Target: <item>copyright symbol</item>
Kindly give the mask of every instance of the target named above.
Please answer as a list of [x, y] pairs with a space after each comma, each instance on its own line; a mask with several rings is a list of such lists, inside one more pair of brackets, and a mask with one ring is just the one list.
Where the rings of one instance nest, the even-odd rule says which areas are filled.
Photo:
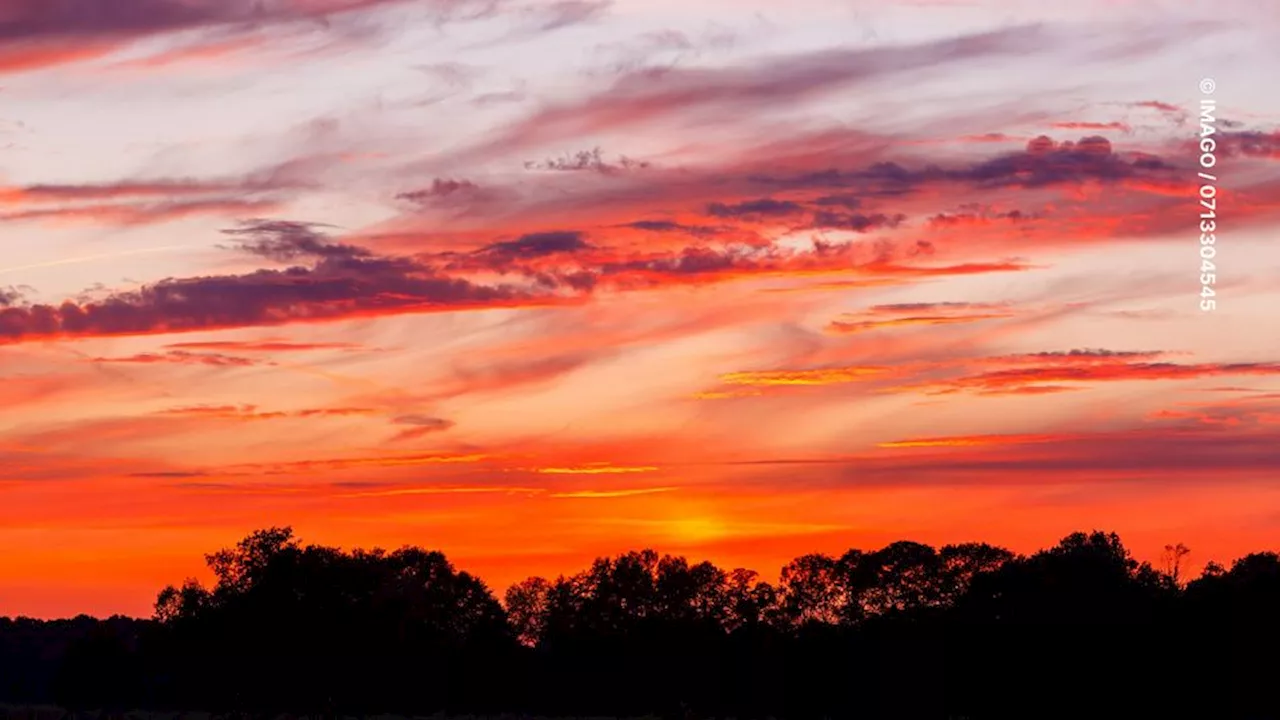
[[1210, 78], [1206, 78], [1200, 81], [1199, 86], [1202, 94], [1211, 95], [1216, 91], [1216, 82]]

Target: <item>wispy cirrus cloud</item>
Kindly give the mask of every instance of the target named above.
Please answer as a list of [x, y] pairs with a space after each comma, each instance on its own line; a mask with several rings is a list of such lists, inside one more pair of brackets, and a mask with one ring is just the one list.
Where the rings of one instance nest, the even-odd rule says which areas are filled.
[[1017, 28], [910, 46], [814, 52], [764, 60], [755, 66], [706, 69], [673, 68], [660, 73], [636, 72], [622, 76], [608, 90], [581, 101], [550, 106], [496, 133], [492, 138], [460, 152], [463, 158], [488, 158], [603, 131], [622, 131], [645, 123], [679, 116], [686, 120], [712, 115], [721, 116], [773, 106], [784, 101], [795, 101], [850, 86], [856, 82], [967, 59], [1013, 56], [1036, 48], [1035, 28]]
[[228, 470], [262, 474], [295, 474], [324, 471], [336, 471], [359, 468], [392, 468], [475, 463], [483, 462], [490, 458], [487, 454], [480, 453], [437, 452], [433, 453], [378, 455], [308, 460], [274, 463], [260, 463], [232, 466]]
[[233, 217], [269, 213], [282, 207], [277, 200], [204, 200], [142, 204], [99, 204], [52, 208], [38, 208], [0, 214], [0, 223], [24, 223], [37, 222], [53, 224], [76, 224], [133, 226], [169, 222], [197, 216], [212, 216]]
[[645, 473], [654, 472], [660, 469], [654, 466], [619, 466], [606, 463], [595, 463], [586, 465], [571, 467], [545, 467], [537, 468], [534, 473], [550, 475], [607, 475]]
[[892, 449], [921, 448], [955, 448], [984, 447], [1062, 441], [1062, 436], [1046, 435], [974, 435], [972, 436], [959, 436], [918, 438], [899, 440], [880, 443], [877, 447]]
[[281, 208], [289, 195], [303, 185], [285, 176], [280, 167], [269, 167], [242, 178], [201, 180], [190, 178], [127, 179], [116, 182], [84, 184], [38, 184], [0, 187], [0, 222], [13, 223], [115, 225], [124, 227], [157, 224], [201, 216], [241, 217], [268, 214]]
[[156, 199], [169, 200], [180, 198], [255, 189], [252, 185], [246, 187], [245, 183], [227, 182], [206, 182], [190, 179], [163, 179], [146, 181], [124, 181], [116, 183], [13, 186], [0, 188], [0, 205], [25, 205], [43, 203], [57, 203], [135, 199]]
[[[1273, 363], [1179, 363], [1157, 360], [1172, 353], [1153, 351], [1114, 351], [1102, 349], [1079, 349], [1013, 355], [906, 362], [891, 366], [840, 366], [727, 373], [719, 377], [723, 385], [781, 389], [791, 386], [813, 386], [867, 383], [881, 392], [938, 395], [966, 392], [982, 395], [1030, 395], [1053, 394], [1088, 388], [1094, 384], [1137, 381], [1187, 381], [1218, 377], [1267, 377], [1280, 375], [1280, 365]], [[706, 400], [736, 396], [734, 390], [706, 393]]]
[[376, 410], [368, 408], [345, 407], [325, 408], [313, 408], [283, 411], [262, 411], [256, 405], [247, 404], [243, 405], [204, 405], [170, 408], [157, 413], [164, 416], [198, 418], [220, 420], [249, 421], [300, 418], [344, 417], [365, 416], [376, 414]]
[[1132, 128], [1129, 124], [1117, 121], [1103, 122], [1079, 121], [1063, 121], [1052, 124], [1055, 129], [1098, 131], [1116, 131], [1124, 133], [1128, 133], [1132, 132]]
[[363, 349], [363, 346], [357, 343], [339, 342], [296, 342], [284, 340], [265, 339], [263, 340], [214, 341], [182, 342], [166, 344], [166, 348], [176, 351], [228, 351], [262, 353], [332, 351], [332, 350], [347, 351]]
[[1245, 430], [1252, 427], [1280, 424], [1280, 393], [1244, 391], [1240, 396], [1225, 401], [1205, 402], [1186, 401], [1152, 412], [1147, 416], [1148, 420], [1160, 423], [1170, 423], [1180, 426], [1207, 426]]
[[856, 321], [844, 320], [833, 321], [826, 327], [829, 332], [840, 334], [846, 334], [901, 327], [943, 325], [968, 323], [1007, 318], [1012, 316], [1008, 314], [978, 314], [965, 316], [961, 315], [951, 316], [942, 315], [928, 316], [909, 316], [898, 318], [882, 320], [860, 320]]
[[891, 369], [883, 367], [859, 367], [855, 366], [790, 370], [744, 371], [724, 374], [720, 378], [721, 382], [730, 385], [742, 385], [762, 387], [789, 386], [811, 386], [830, 385], [860, 382], [885, 376]]
[[191, 65], [214, 62], [221, 62], [238, 55], [246, 55], [255, 50], [270, 47], [270, 40], [262, 34], [255, 35], [232, 35], [228, 37], [214, 37], [207, 40], [166, 48], [143, 56], [115, 62], [108, 66], [109, 71], [122, 72], [154, 72], [162, 70], [179, 70]]
[[988, 303], [954, 303], [916, 303], [874, 306], [862, 314], [850, 314], [830, 323], [826, 328], [829, 333], [848, 334], [903, 327], [962, 324], [1009, 318], [1015, 316], [1008, 305]]
[[1103, 382], [1186, 380], [1233, 376], [1269, 376], [1280, 375], [1280, 363], [1224, 363], [1181, 364], [1164, 362], [1105, 362], [1080, 364], [1058, 364], [993, 370], [937, 382], [929, 382], [906, 386], [902, 389], [936, 393], [967, 391], [983, 393], [1001, 393], [1064, 383], [1085, 385]]
[[[0, 19], [0, 73], [23, 71], [105, 56], [142, 40], [183, 33], [221, 33], [232, 36], [260, 28], [303, 24], [321, 28], [350, 16], [385, 8], [410, 5], [406, 0], [304, 0], [300, 2], [265, 2], [258, 0], [138, 0], [103, 5], [92, 0], [73, 0], [69, 2], [45, 2], [41, 0], [7, 0]], [[422, 5], [441, 21], [456, 17], [474, 17], [492, 11], [496, 3], [489, 0], [430, 0]]]
[[640, 496], [676, 492], [681, 489], [677, 487], [650, 487], [644, 488], [605, 490], [580, 490], [557, 492], [550, 493], [550, 497], [558, 499], [607, 499], [635, 497]]
[[203, 365], [219, 367], [247, 367], [259, 364], [256, 359], [214, 352], [194, 352], [183, 350], [172, 350], [164, 353], [140, 353], [128, 356], [108, 357], [96, 357], [91, 360], [98, 363], [147, 364], [145, 365], [160, 364]]

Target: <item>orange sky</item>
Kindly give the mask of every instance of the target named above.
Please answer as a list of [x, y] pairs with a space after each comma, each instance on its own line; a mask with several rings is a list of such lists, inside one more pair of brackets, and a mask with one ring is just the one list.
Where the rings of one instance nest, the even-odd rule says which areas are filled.
[[[202, 556], [267, 525], [292, 525], [304, 541], [354, 547], [420, 545], [438, 549], [498, 590], [527, 576], [577, 572], [598, 555], [645, 547], [774, 574], [791, 557], [911, 539], [939, 544], [982, 539], [1029, 552], [1076, 530], [1115, 530], [1145, 560], [1182, 541], [1198, 564], [1272, 547], [1280, 524], [1280, 340], [1274, 332], [1280, 257], [1271, 239], [1280, 223], [1280, 112], [1262, 74], [1276, 20], [1237, 2], [1180, 5], [1161, 15], [1093, 0], [1066, 14], [1037, 3], [856, 4], [803, 0], [805, 16], [723, 3], [510, 3], [300, 2], [272, 5], [250, 28], [235, 5], [152, 1], [151, 13], [72, 17], [33, 2], [0, 3], [0, 248], [0, 615], [146, 614], [159, 587], [204, 573]], [[1199, 79], [1212, 73], [1220, 86], [1214, 127], [1221, 254], [1207, 270], [1199, 251]], [[1202, 273], [1212, 273], [1217, 309], [1201, 311]]]

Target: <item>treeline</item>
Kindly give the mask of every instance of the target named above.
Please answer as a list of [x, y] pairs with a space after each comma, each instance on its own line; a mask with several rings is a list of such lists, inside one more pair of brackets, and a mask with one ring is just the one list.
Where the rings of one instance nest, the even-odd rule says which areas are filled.
[[436, 713], [781, 718], [1193, 717], [1212, 718], [1280, 718], [1275, 679], [1280, 668], [1280, 560], [1274, 552], [1248, 555], [1228, 569], [1212, 564], [1190, 583], [1180, 576], [1185, 549], [1177, 546], [1160, 569], [1135, 561], [1114, 533], [1071, 534], [1054, 547], [1024, 557], [984, 543], [934, 547], [902, 541], [877, 550], [800, 557], [785, 567], [776, 583], [763, 582], [756, 574], [644, 551], [600, 559], [581, 574], [551, 580], [533, 578], [510, 588], [501, 602], [479, 578], [456, 570], [442, 554], [414, 548], [348, 551], [300, 543], [287, 527], [260, 531], [206, 559], [217, 581], [210, 588], [193, 581], [159, 592], [153, 619], [0, 620], [0, 702], [51, 702], [75, 708], [314, 714]]

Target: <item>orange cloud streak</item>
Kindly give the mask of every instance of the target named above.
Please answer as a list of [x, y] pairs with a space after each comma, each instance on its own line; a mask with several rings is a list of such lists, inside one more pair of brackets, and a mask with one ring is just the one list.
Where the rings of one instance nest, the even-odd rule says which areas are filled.
[[1001, 391], [1058, 382], [1101, 382], [1173, 380], [1185, 380], [1225, 376], [1280, 376], [1280, 364], [1262, 363], [1180, 365], [1172, 363], [1127, 363], [1101, 362], [1088, 364], [1058, 365], [992, 371], [946, 381], [909, 386], [902, 389]]
[[197, 406], [173, 408], [159, 412], [161, 415], [250, 421], [292, 418], [337, 417], [366, 416], [376, 414], [378, 410], [367, 408], [319, 408], [288, 411], [275, 411], [259, 412], [254, 405], [241, 405], [239, 406]]
[[549, 467], [539, 468], [535, 471], [540, 474], [559, 475], [586, 475], [609, 474], [628, 474], [654, 472], [660, 468], [649, 466], [631, 466], [591, 465], [576, 467]]
[[865, 381], [870, 378], [883, 376], [889, 369], [881, 367], [838, 367], [803, 370], [750, 371], [728, 373], [720, 376], [722, 382], [732, 385], [765, 386], [811, 386], [841, 384]]
[[1014, 316], [1010, 314], [987, 314], [983, 315], [953, 316], [923, 316], [898, 318], [890, 320], [849, 322], [843, 321], [834, 321], [827, 326], [827, 331], [836, 334], [848, 334], [901, 327], [924, 325], [944, 325], [970, 323], [996, 319], [1006, 319]]
[[0, 74], [22, 73], [53, 66], [95, 59], [107, 55], [118, 47], [112, 43], [77, 43], [73, 45], [57, 43], [43, 43], [33, 42], [0, 49]]
[[279, 463], [231, 466], [235, 469], [253, 470], [270, 474], [294, 474], [314, 471], [341, 470], [353, 468], [381, 468], [467, 463], [478, 463], [490, 459], [490, 455], [478, 453], [463, 454], [451, 453], [436, 453], [432, 454], [397, 455], [330, 459], [324, 460], [307, 460]]
[[664, 493], [676, 492], [681, 489], [676, 487], [653, 487], [649, 488], [626, 489], [620, 490], [584, 490], [550, 493], [550, 497], [560, 499], [604, 499], [625, 498]]
[[877, 447], [889, 449], [912, 448], [967, 447], [983, 447], [1005, 445], [1019, 445], [1024, 444], [1056, 441], [1061, 440], [1062, 436], [1028, 434], [1030, 435], [978, 435], [912, 439], [879, 443]]

